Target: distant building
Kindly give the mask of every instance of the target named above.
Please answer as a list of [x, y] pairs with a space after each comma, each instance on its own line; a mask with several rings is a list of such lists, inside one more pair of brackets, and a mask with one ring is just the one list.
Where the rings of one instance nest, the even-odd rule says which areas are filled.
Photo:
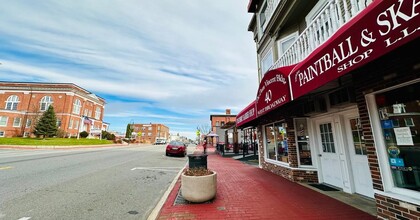
[[236, 115], [232, 115], [230, 109], [226, 109], [225, 114], [218, 114], [210, 115], [211, 127], [211, 131], [215, 132], [216, 133], [218, 128], [222, 127], [223, 126], [229, 122], [235, 122], [236, 120]]
[[72, 83], [46, 83], [24, 82], [0, 82], [0, 137], [13, 137], [20, 136], [27, 137], [33, 135], [33, 129], [38, 119], [49, 106], [53, 105], [57, 120], [57, 125], [62, 136], [77, 136], [78, 132], [85, 131], [92, 133], [98, 133], [102, 130], [107, 130], [110, 124], [103, 122], [105, 102], [104, 99]]
[[136, 135], [136, 140], [140, 141], [142, 143], [158, 143], [162, 141], [163, 139], [166, 143], [168, 140], [170, 135], [169, 134], [169, 127], [168, 127], [163, 124], [154, 124], [151, 123], [147, 124], [133, 124], [133, 131]]

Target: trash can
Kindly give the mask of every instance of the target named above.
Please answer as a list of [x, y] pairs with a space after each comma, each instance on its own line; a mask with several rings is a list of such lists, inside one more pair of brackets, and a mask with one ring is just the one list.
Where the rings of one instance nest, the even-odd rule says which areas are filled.
[[189, 168], [195, 168], [202, 167], [206, 169], [207, 169], [207, 154], [190, 154], [188, 155], [189, 161]]

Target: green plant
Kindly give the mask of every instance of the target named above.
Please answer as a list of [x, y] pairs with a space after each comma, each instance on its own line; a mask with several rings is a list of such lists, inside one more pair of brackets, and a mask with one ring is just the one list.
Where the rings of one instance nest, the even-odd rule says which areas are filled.
[[51, 137], [56, 135], [57, 131], [57, 121], [53, 106], [51, 104], [46, 111], [43, 114], [37, 123], [34, 130], [34, 134], [38, 137], [42, 136], [45, 138]]
[[194, 167], [192, 168], [187, 168], [184, 173], [187, 176], [204, 176], [213, 174], [213, 171], [210, 170], [203, 167]]
[[86, 138], [89, 134], [89, 133], [85, 131], [81, 131], [83, 132], [80, 132], [80, 137], [82, 138]]

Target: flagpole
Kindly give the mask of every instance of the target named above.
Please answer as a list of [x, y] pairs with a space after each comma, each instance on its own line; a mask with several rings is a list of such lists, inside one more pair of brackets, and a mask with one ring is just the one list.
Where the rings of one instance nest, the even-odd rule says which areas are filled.
[[77, 139], [81, 138], [80, 137], [80, 128], [83, 123], [83, 120], [84, 116], [81, 116], [81, 120], [78, 127]]

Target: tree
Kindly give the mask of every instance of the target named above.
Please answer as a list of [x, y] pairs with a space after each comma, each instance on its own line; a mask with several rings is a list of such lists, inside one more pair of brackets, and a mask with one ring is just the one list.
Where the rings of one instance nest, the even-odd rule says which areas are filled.
[[206, 134], [210, 133], [211, 129], [211, 126], [208, 124], [202, 124], [198, 126], [197, 125], [197, 130], [200, 131], [201, 134]]
[[37, 137], [42, 136], [43, 136], [43, 138], [55, 136], [57, 132], [57, 121], [53, 106], [51, 104], [46, 111], [43, 114], [36, 124], [34, 129], [34, 133]]
[[134, 129], [133, 128], [131, 124], [127, 124], [126, 132], [125, 137], [126, 138], [131, 138], [132, 133]]

